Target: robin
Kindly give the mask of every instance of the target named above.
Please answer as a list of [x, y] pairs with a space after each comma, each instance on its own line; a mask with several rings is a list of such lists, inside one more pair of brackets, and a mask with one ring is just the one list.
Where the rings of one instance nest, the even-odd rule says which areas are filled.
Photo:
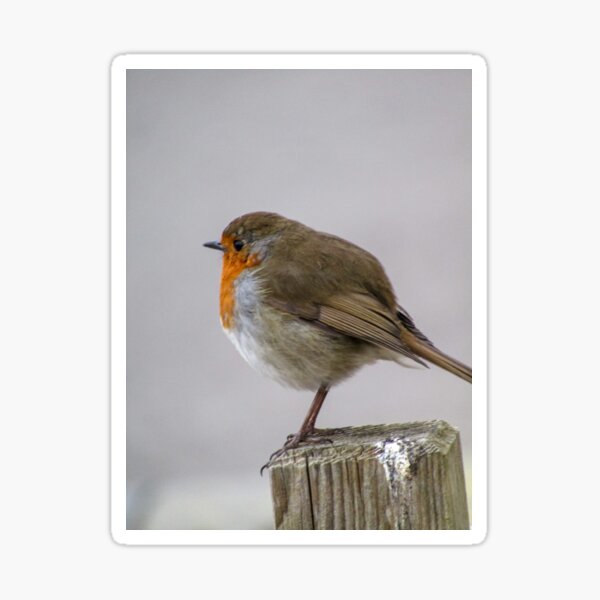
[[318, 390], [298, 433], [288, 438], [283, 447], [272, 455], [266, 467], [277, 457], [314, 435], [316, 419], [330, 388], [353, 374], [361, 367], [381, 359], [394, 361], [407, 366], [434, 364], [471, 383], [471, 368], [443, 353], [416, 327], [408, 312], [398, 305], [392, 286], [380, 262], [369, 252], [339, 237], [314, 230], [296, 221], [268, 212], [253, 212], [236, 218], [224, 230], [220, 241], [207, 242], [204, 246], [224, 252], [220, 292], [220, 318], [223, 329], [238, 351], [253, 368], [284, 385], [299, 389]]

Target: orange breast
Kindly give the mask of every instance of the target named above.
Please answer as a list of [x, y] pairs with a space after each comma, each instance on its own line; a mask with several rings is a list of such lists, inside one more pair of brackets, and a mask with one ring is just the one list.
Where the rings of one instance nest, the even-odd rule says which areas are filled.
[[260, 262], [257, 255], [244, 255], [230, 251], [225, 253], [223, 260], [220, 294], [220, 312], [221, 322], [224, 328], [229, 329], [234, 325], [235, 297], [235, 282], [238, 277], [245, 269], [257, 266]]

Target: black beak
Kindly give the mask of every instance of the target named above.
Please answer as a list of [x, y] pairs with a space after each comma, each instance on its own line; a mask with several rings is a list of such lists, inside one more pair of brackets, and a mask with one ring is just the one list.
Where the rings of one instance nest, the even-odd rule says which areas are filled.
[[222, 251], [224, 252], [225, 248], [220, 242], [216, 241], [212, 241], [203, 244], [205, 247]]

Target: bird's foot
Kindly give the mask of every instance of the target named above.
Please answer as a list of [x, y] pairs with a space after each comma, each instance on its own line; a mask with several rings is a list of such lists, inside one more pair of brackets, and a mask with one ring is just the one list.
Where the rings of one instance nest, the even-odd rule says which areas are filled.
[[323, 432], [332, 432], [336, 430], [320, 430], [314, 429], [310, 432], [304, 432], [300, 431], [295, 434], [291, 434], [287, 437], [283, 447], [271, 454], [268, 462], [260, 468], [260, 472], [261, 476], [265, 469], [270, 467], [275, 461], [289, 450], [299, 447], [301, 444], [309, 442], [314, 443], [333, 443], [333, 440], [323, 437]]
[[[325, 436], [331, 436], [343, 430], [337, 429], [313, 429], [313, 430], [300, 438], [298, 444], [309, 442], [314, 443], [333, 443], [333, 440]], [[286, 439], [286, 444], [291, 442], [300, 435], [297, 433], [295, 434], [289, 434]]]
[[347, 428], [325, 428], [321, 429], [314, 429], [310, 437], [314, 437], [314, 441], [327, 441], [333, 443], [333, 439], [329, 439], [333, 436], [338, 435], [347, 431]]

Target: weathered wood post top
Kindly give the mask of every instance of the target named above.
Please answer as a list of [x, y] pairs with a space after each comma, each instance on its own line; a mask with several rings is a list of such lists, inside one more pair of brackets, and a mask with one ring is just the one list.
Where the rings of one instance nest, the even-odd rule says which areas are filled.
[[437, 420], [417, 423], [355, 427], [321, 431], [324, 441], [309, 442], [280, 456], [269, 468], [276, 529], [469, 529], [469, 518], [459, 432], [445, 422]]

